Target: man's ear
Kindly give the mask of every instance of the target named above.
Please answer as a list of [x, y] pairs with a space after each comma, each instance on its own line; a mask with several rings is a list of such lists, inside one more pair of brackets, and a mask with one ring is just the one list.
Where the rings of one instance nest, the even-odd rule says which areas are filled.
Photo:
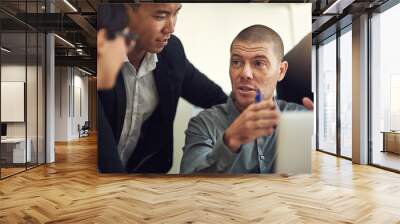
[[100, 29], [97, 33], [97, 54], [99, 55], [103, 55], [104, 51], [104, 46], [106, 39], [106, 30], [104, 29]]
[[279, 74], [278, 81], [282, 81], [284, 78], [286, 74], [288, 67], [288, 63], [287, 61], [283, 61], [280, 63], [279, 70]]

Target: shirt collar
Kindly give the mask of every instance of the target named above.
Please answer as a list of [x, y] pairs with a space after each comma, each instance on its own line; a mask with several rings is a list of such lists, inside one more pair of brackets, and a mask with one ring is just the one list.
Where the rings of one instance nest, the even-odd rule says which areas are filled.
[[[139, 71], [137, 71], [135, 70], [138, 76], [139, 77], [149, 73], [155, 69], [158, 61], [158, 58], [156, 54], [154, 53], [147, 52], [142, 62], [139, 67]], [[126, 55], [124, 60], [125, 64], [126, 62], [130, 63], [128, 58]], [[133, 64], [132, 67], [134, 67]]]
[[[152, 71], [156, 68], [156, 65], [158, 61], [157, 55], [153, 53], [151, 53], [147, 52], [145, 57], [143, 61], [141, 66], [139, 67], [144, 67], [144, 72], [141, 74], [146, 74]], [[142, 68], [139, 68], [139, 69], [140, 70]]]

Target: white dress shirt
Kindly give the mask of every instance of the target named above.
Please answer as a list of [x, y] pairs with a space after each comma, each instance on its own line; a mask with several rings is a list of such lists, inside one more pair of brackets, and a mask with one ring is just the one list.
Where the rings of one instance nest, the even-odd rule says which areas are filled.
[[126, 90], [127, 106], [122, 130], [118, 146], [119, 155], [124, 166], [125, 166], [130, 157], [134, 151], [141, 133], [142, 124], [151, 116], [158, 104], [158, 94], [154, 79], [154, 75], [153, 72], [156, 67], [157, 60], [157, 54], [147, 53], [146, 54], [137, 72], [127, 57], [122, 67], [122, 73], [124, 80]]

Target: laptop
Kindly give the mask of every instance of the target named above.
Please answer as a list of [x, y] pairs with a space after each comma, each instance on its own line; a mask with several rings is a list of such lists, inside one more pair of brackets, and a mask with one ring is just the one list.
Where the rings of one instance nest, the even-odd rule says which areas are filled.
[[311, 111], [306, 111], [304, 112], [285, 112], [281, 114], [281, 118], [277, 130], [278, 135], [277, 142], [277, 157], [275, 163], [275, 173], [292, 175], [297, 174], [311, 174], [311, 161], [312, 139], [314, 128], [313, 121], [314, 123], [314, 113]]

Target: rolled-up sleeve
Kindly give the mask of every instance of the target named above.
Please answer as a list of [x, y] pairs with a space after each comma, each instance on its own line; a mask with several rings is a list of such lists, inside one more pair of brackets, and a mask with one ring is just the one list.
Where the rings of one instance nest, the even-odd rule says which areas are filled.
[[[185, 133], [186, 136], [185, 141], [185, 145], [183, 149], [183, 156], [182, 158], [180, 172], [186, 174], [202, 172], [205, 173], [217, 173], [226, 172], [231, 167], [237, 156], [237, 154], [229, 150], [229, 149], [225, 144], [223, 140], [223, 133], [217, 133], [217, 131], [209, 131], [213, 130], [211, 122], [210, 125], [200, 117], [202, 116], [196, 116], [190, 120], [188, 127]], [[209, 133], [214, 133], [214, 136]]]

